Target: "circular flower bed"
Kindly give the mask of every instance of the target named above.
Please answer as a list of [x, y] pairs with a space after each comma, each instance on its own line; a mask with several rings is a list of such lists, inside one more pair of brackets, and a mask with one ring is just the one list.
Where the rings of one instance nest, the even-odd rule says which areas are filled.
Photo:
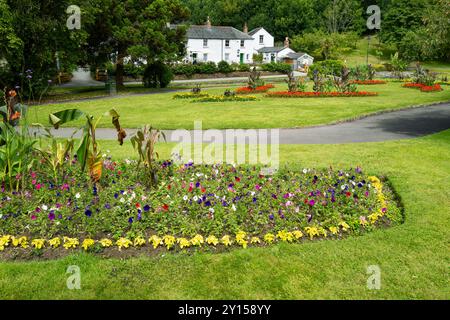
[[419, 83], [407, 83], [402, 85], [404, 86], [402, 87], [409, 88], [413, 88], [420, 89], [420, 91], [425, 92], [432, 92], [441, 91], [443, 90], [440, 84], [435, 84], [431, 86], [426, 85]]
[[265, 94], [267, 97], [294, 98], [308, 98], [331, 97], [361, 97], [376, 96], [379, 94], [375, 92], [366, 92], [362, 91], [358, 92], [292, 92], [284, 91], [282, 92], [273, 92]]
[[269, 84], [261, 86], [260, 86], [253, 89], [249, 87], [244, 87], [238, 88], [236, 89], [236, 93], [241, 95], [244, 94], [251, 94], [264, 93], [268, 91], [273, 88], [274, 88], [274, 85], [270, 84]]
[[387, 82], [382, 80], [355, 80], [351, 81], [352, 84], [365, 85], [374, 85], [387, 84]]
[[110, 247], [120, 250], [131, 247], [155, 249], [161, 247], [180, 250], [192, 247], [203, 247], [216, 248], [233, 246], [268, 245], [275, 242], [296, 242], [308, 239], [340, 238], [348, 234], [356, 234], [401, 222], [402, 216], [389, 185], [374, 176], [365, 175], [360, 168], [339, 171], [306, 169], [302, 171], [281, 171], [272, 176], [263, 176], [258, 167], [221, 165], [175, 165], [170, 160], [159, 164], [159, 185], [153, 189], [140, 184], [142, 171], [133, 160], [120, 163], [105, 159], [102, 180], [93, 186], [86, 176], [78, 171], [78, 167], [69, 163], [60, 183], [55, 186], [45, 172], [31, 172], [25, 179], [24, 191], [8, 193], [4, 190], [0, 205], [0, 253], [17, 249], [30, 251], [82, 249], [88, 251], [100, 252]]
[[193, 99], [200, 98], [209, 97], [209, 95], [210, 94], [201, 92], [199, 93], [187, 92], [189, 93], [178, 93], [173, 96], [173, 99]]

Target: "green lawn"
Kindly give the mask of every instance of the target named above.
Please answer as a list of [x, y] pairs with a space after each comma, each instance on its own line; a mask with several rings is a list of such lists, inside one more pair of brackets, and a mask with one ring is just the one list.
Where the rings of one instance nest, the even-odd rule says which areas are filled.
[[[199, 120], [203, 121], [203, 129], [213, 128], [217, 129], [234, 128], [279, 128], [312, 126], [332, 123], [351, 119], [378, 112], [399, 109], [414, 105], [450, 100], [450, 91], [447, 86], [443, 92], [429, 93], [423, 93], [418, 90], [402, 88], [400, 83], [390, 83], [386, 85], [368, 86], [361, 86], [360, 90], [380, 92], [378, 97], [347, 98], [321, 98], [299, 99], [266, 98], [259, 94], [260, 101], [212, 103], [193, 103], [189, 101], [172, 99], [174, 93], [164, 93], [148, 95], [117, 97], [117, 98], [39, 106], [30, 108], [29, 113], [32, 122], [48, 123], [48, 113], [54, 112], [68, 108], [78, 108], [97, 116], [101, 115], [114, 108], [120, 113], [122, 127], [135, 128], [147, 123], [161, 129], [176, 129], [181, 128], [192, 129], [195, 121]], [[223, 93], [225, 88], [209, 88], [204, 91], [215, 94]], [[110, 120], [106, 116], [100, 123], [100, 127], [111, 127]], [[286, 84], [278, 84], [275, 90], [286, 89]], [[81, 120], [77, 123], [71, 123], [72, 126], [82, 124]]]
[[[308, 242], [304, 244], [279, 244], [266, 248], [235, 249], [227, 253], [219, 254], [200, 253], [192, 254], [168, 254], [158, 257], [146, 257], [118, 260], [108, 260], [82, 253], [72, 255], [57, 261], [33, 262], [0, 262], [0, 299], [245, 299], [414, 299], [450, 299], [449, 271], [450, 183], [450, 130], [442, 133], [419, 139], [377, 143], [334, 145], [280, 146], [280, 155], [282, 162], [293, 167], [353, 167], [360, 165], [370, 173], [387, 175], [402, 198], [405, 208], [406, 220], [404, 224], [390, 229], [380, 230], [358, 237], [337, 241]], [[81, 269], [81, 290], [66, 290], [66, 270], [69, 265], [78, 265]], [[368, 290], [366, 268], [370, 265], [378, 265], [381, 269], [381, 290]], [[119, 157], [130, 157], [131, 148], [128, 142], [121, 150], [111, 141], [102, 142], [103, 150], [109, 149]], [[166, 158], [170, 153], [171, 145], [160, 147], [161, 155]]]

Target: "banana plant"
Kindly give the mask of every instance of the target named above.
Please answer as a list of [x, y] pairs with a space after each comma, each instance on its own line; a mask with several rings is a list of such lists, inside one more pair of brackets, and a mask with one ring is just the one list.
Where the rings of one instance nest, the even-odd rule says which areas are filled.
[[150, 186], [156, 185], [158, 181], [157, 176], [157, 169], [155, 165], [155, 161], [159, 156], [158, 152], [155, 151], [155, 146], [158, 141], [162, 138], [166, 141], [165, 133], [157, 129], [155, 129], [148, 125], [145, 125], [142, 129], [138, 130], [130, 139], [134, 149], [138, 152], [139, 156], [139, 166], [142, 162], [146, 170], [146, 176], [148, 179]]
[[46, 132], [45, 136], [50, 142], [46, 148], [38, 147], [37, 150], [40, 153], [45, 164], [52, 170], [54, 178], [54, 182], [57, 183], [58, 177], [62, 176], [61, 171], [66, 164], [66, 160], [72, 152], [74, 148], [74, 144], [73, 135], [77, 132], [74, 132], [70, 138], [63, 141], [58, 141], [52, 134], [49, 128], [44, 127], [40, 124], [34, 124], [40, 127]]
[[[101, 158], [101, 154], [99, 148], [96, 138], [96, 129], [101, 118], [101, 117], [95, 120], [93, 116], [85, 113], [78, 109], [68, 109], [49, 115], [49, 121], [52, 126], [57, 129], [66, 123], [77, 120], [84, 115], [86, 119], [85, 125], [81, 128], [83, 131], [80, 143], [76, 151], [77, 157], [83, 171], [87, 170], [92, 182], [95, 184], [100, 180], [102, 173], [103, 162]], [[125, 130], [120, 126], [119, 119], [119, 114], [113, 109], [104, 115], [112, 116], [112, 122], [118, 133], [118, 140], [121, 146], [126, 135]]]

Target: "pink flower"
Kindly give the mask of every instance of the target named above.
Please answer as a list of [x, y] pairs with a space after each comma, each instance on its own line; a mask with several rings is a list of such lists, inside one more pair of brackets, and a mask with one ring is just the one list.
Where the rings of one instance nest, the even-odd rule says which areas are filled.
[[31, 218], [31, 220], [35, 220], [38, 218], [34, 215], [32, 215]]
[[32, 181], [33, 186], [34, 185], [38, 182], [34, 179]]
[[35, 188], [37, 189], [35, 190], [40, 190], [42, 187], [43, 186], [39, 183], [40, 184], [36, 184]]
[[259, 191], [260, 190], [262, 189], [260, 185], [256, 185], [255, 188], [255, 189]]

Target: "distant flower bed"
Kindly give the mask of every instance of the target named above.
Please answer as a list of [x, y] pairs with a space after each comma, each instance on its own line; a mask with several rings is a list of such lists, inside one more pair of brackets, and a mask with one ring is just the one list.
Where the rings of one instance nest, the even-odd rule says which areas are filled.
[[382, 80], [355, 80], [351, 81], [352, 84], [365, 85], [374, 85], [387, 84], [387, 82]]
[[267, 85], [257, 87], [254, 89], [253, 89], [249, 87], [243, 87], [236, 89], [236, 93], [239, 94], [251, 94], [264, 93], [275, 87], [275, 86], [271, 84], [267, 84]]
[[266, 96], [269, 97], [292, 98], [309, 98], [330, 97], [359, 97], [376, 96], [379, 94], [375, 92], [366, 92], [362, 91], [358, 92], [292, 92], [285, 91], [281, 92], [275, 92], [267, 93]]
[[61, 185], [53, 185], [45, 174], [32, 171], [26, 179], [26, 188], [24, 192], [4, 193], [0, 203], [0, 254], [9, 250], [31, 248], [35, 251], [60, 249], [64, 251], [81, 248], [86, 251], [99, 252], [110, 247], [120, 250], [128, 248], [171, 249], [181, 250], [191, 247], [227, 247], [235, 245], [245, 248], [250, 245], [267, 245], [277, 242], [297, 242], [305, 240], [332, 238], [337, 239], [350, 234], [357, 234], [401, 222], [402, 218], [393, 193], [389, 186], [376, 177], [364, 174], [360, 168], [339, 171], [325, 170], [281, 171], [272, 176], [261, 175], [259, 168], [249, 166], [174, 164], [169, 161], [160, 162], [158, 172], [161, 183], [151, 190], [140, 183], [140, 170], [134, 161], [119, 163], [105, 160], [101, 185], [93, 188], [75, 166], [69, 168]]
[[254, 101], [258, 100], [257, 97], [253, 96], [246, 96], [232, 95], [228, 96], [220, 95], [212, 95], [210, 96], [193, 100], [192, 102], [231, 102], [235, 101], [239, 102], [246, 101]]
[[408, 88], [413, 88], [420, 89], [420, 91], [425, 92], [432, 92], [441, 91], [443, 90], [440, 84], [435, 84], [431, 86], [423, 85], [425, 84], [415, 83], [407, 83], [403, 85], [403, 87]]
[[173, 96], [174, 99], [193, 99], [198, 98], [209, 97], [209, 94], [207, 93], [195, 93], [190, 92], [186, 93], [178, 93]]

